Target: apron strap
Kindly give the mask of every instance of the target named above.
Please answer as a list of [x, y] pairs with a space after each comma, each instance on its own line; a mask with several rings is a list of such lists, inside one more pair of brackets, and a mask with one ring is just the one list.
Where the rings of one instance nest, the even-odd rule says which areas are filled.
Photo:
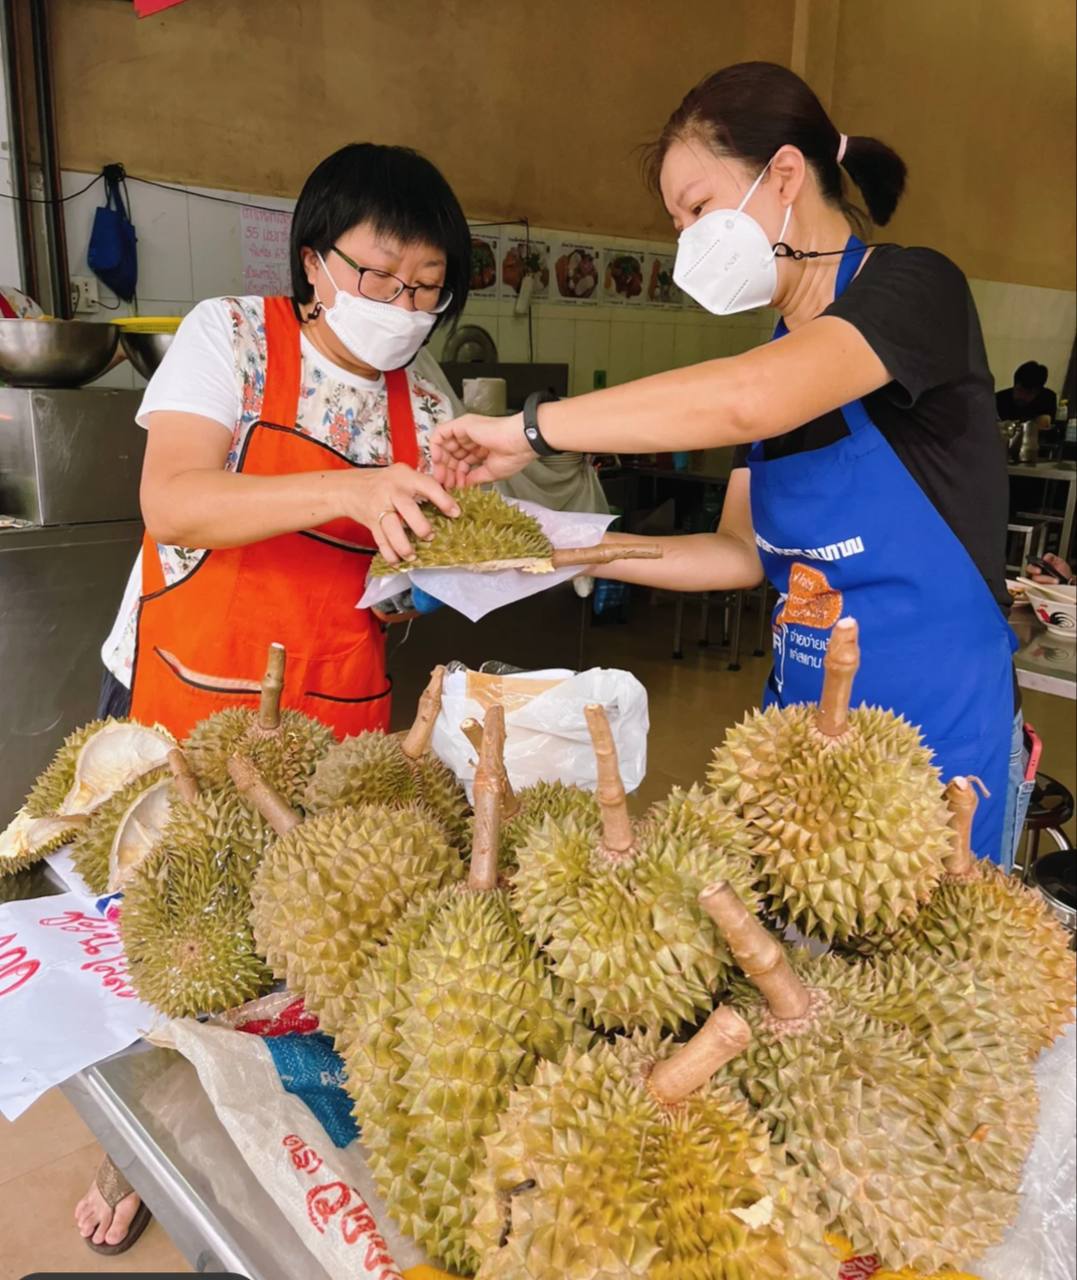
[[260, 414], [262, 420], [278, 426], [293, 427], [298, 419], [301, 377], [301, 358], [300, 327], [290, 297], [275, 296], [266, 298], [264, 303], [267, 350], [265, 386]]
[[387, 392], [387, 402], [393, 462], [406, 464], [417, 471], [420, 466], [420, 454], [407, 373], [403, 368], [384, 373]]

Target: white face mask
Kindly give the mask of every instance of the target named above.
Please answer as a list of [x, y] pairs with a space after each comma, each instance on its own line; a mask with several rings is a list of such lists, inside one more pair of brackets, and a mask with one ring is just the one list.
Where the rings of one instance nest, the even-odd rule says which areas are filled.
[[[771, 165], [769, 160], [736, 209], [716, 209], [699, 218], [680, 234], [673, 274], [675, 283], [705, 309], [716, 315], [728, 315], [767, 306], [773, 301], [777, 286], [777, 268], [774, 249], [761, 225], [743, 210]], [[782, 240], [792, 214], [788, 205], [778, 240]]]
[[332, 331], [356, 360], [382, 372], [401, 368], [409, 364], [422, 346], [437, 319], [437, 314], [417, 311], [347, 293], [338, 286], [320, 253], [317, 258], [338, 290], [332, 306], [323, 306], [323, 314]]

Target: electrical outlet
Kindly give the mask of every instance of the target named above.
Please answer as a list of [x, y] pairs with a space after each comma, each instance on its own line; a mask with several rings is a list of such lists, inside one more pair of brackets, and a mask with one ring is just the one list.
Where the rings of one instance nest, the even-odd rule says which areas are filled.
[[96, 277], [83, 277], [73, 276], [70, 281], [72, 306], [75, 313], [91, 313], [96, 311], [99, 305], [98, 283]]

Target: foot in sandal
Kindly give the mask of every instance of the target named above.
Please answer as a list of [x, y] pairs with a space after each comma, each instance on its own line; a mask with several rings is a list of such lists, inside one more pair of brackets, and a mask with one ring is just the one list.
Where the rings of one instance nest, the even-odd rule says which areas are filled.
[[76, 1226], [90, 1248], [97, 1252], [112, 1255], [124, 1252], [132, 1246], [144, 1230], [151, 1216], [148, 1210], [107, 1155], [96, 1173], [94, 1182], [75, 1210]]

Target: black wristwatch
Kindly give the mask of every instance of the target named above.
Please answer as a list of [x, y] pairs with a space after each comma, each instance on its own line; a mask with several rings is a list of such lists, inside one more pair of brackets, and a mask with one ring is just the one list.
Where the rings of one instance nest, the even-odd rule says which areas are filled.
[[554, 392], [546, 390], [533, 392], [526, 398], [522, 411], [524, 436], [537, 456], [544, 457], [553, 456], [563, 452], [549, 445], [541, 433], [538, 423], [537, 415], [538, 407], [542, 404], [560, 399]]

